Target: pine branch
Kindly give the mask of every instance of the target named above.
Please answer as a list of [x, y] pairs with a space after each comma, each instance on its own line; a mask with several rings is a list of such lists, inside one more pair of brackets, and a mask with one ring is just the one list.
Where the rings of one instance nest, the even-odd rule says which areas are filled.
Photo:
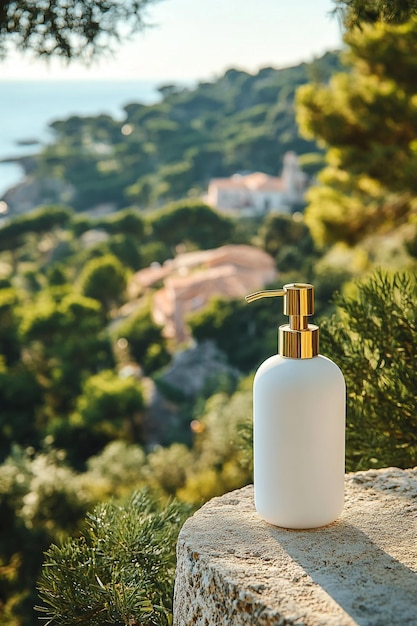
[[125, 506], [108, 503], [98, 506], [88, 517], [88, 528], [79, 538], [70, 540], [60, 546], [52, 545], [47, 553], [38, 588], [40, 598], [43, 604], [35, 608], [43, 614], [47, 625], [62, 626], [86, 625], [91, 626], [167, 626], [172, 622], [171, 606], [175, 567], [175, 549], [178, 532], [186, 514], [185, 507], [173, 501], [161, 510], [146, 492], [134, 494]]

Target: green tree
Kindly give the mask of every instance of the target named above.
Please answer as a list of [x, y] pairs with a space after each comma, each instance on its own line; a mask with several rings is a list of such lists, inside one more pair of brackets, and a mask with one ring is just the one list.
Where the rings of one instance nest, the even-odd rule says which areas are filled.
[[167, 626], [172, 623], [172, 599], [175, 570], [175, 548], [179, 529], [185, 518], [185, 507], [173, 502], [161, 509], [152, 498], [142, 492], [135, 495], [124, 505], [109, 503], [98, 506], [87, 519], [88, 527], [79, 538], [68, 541], [60, 546], [52, 545], [46, 555], [46, 559], [39, 582], [39, 593], [42, 604], [38, 609], [50, 622], [66, 626], [84, 622], [92, 626], [101, 626], [105, 624], [153, 624], [157, 626]]
[[148, 486], [156, 493], [161, 493], [167, 496], [175, 496], [178, 490], [184, 486], [186, 481], [186, 477], [190, 467], [195, 467], [192, 453], [184, 444], [174, 443], [168, 447], [157, 447], [148, 455], [146, 464], [143, 474]]
[[27, 231], [24, 225], [18, 218], [7, 223], [0, 228], [0, 252], [8, 251], [10, 254], [13, 273], [17, 272], [19, 253], [21, 247], [24, 243]]
[[417, 14], [417, 7], [414, 0], [390, 0], [390, 3], [385, 0], [333, 0], [335, 5], [334, 12], [341, 17], [345, 27], [350, 30], [356, 27], [369, 23], [373, 24], [379, 22], [394, 23], [404, 23]]
[[216, 247], [225, 243], [230, 239], [232, 231], [232, 222], [199, 200], [187, 200], [170, 204], [154, 215], [151, 220], [153, 237], [173, 247], [181, 243], [189, 242], [202, 249], [206, 249]]
[[86, 62], [99, 55], [105, 53], [120, 41], [122, 30], [123, 38], [145, 28], [144, 13], [153, 0], [129, 0], [122, 3], [108, 1], [108, 2], [77, 0], [69, 4], [63, 0], [57, 0], [43, 4], [23, 0], [17, 3], [11, 0], [6, 0], [0, 6], [0, 53], [4, 56], [8, 50], [8, 46], [13, 45], [19, 49], [32, 51], [36, 56], [59, 56], [69, 59], [80, 59]]
[[110, 236], [108, 241], [99, 244], [93, 248], [93, 252], [97, 252], [99, 256], [104, 256], [108, 254], [114, 255], [124, 265], [129, 267], [133, 270], [138, 270], [141, 266], [141, 245], [145, 236], [145, 224], [143, 219], [135, 209], [125, 209], [102, 219], [91, 220], [81, 217], [74, 219], [71, 225], [74, 234], [78, 236], [91, 229], [98, 229], [106, 232]]
[[139, 240], [143, 238], [145, 230], [144, 220], [136, 209], [126, 209], [122, 211], [119, 211], [107, 218], [95, 221], [95, 227], [102, 229], [113, 235], [119, 234], [132, 236]]
[[65, 449], [68, 461], [76, 470], [84, 471], [88, 460], [93, 455], [98, 455], [112, 440], [121, 439], [129, 441], [143, 442], [143, 423], [144, 401], [142, 386], [133, 378], [121, 378], [111, 370], [105, 370], [86, 379], [78, 396], [73, 403], [74, 407], [71, 414], [58, 414], [50, 420], [45, 430], [46, 435], [52, 438], [55, 447]]
[[18, 218], [20, 223], [25, 226], [27, 231], [39, 234], [53, 231], [54, 229], [67, 226], [71, 216], [71, 212], [68, 208], [57, 205], [47, 205]]
[[133, 378], [121, 378], [111, 370], [105, 370], [87, 379], [83, 387], [83, 391], [77, 400], [74, 414], [72, 418], [73, 422], [94, 429], [107, 431], [114, 439], [120, 434], [125, 434], [138, 440], [142, 439], [140, 433], [144, 407], [145, 407], [143, 392], [140, 384]]
[[43, 389], [34, 372], [25, 364], [20, 362], [12, 367], [6, 367], [0, 355], [0, 460], [4, 459], [10, 452], [13, 445], [32, 446], [39, 446], [40, 434], [37, 427], [37, 415], [43, 403]]
[[121, 495], [131, 494], [142, 482], [143, 471], [146, 461], [146, 456], [144, 451], [139, 445], [129, 443], [123, 440], [114, 440], [107, 445], [99, 454], [89, 457], [87, 461], [87, 476], [89, 480], [92, 480], [94, 485], [104, 483], [106, 491], [105, 494], [113, 498], [117, 498]]
[[127, 340], [130, 354], [135, 361], [140, 364], [146, 374], [150, 374], [159, 369], [168, 363], [170, 359], [165, 340], [162, 335], [162, 329], [153, 321], [149, 306], [139, 307], [138, 310], [118, 325], [114, 333], [115, 339], [123, 338]]
[[414, 172], [417, 165], [417, 154], [415, 138], [417, 130], [417, 109], [413, 76], [416, 69], [417, 47], [417, 18], [399, 26], [380, 24], [373, 27], [367, 26], [348, 35], [349, 57], [352, 68], [350, 72], [335, 75], [328, 85], [311, 84], [300, 88], [298, 92], [298, 119], [304, 133], [321, 141], [328, 148], [327, 157], [328, 165], [319, 177], [320, 185], [310, 191], [306, 220], [316, 241], [322, 245], [340, 240], [353, 244], [367, 235], [393, 228], [407, 221], [412, 212], [417, 188]]
[[15, 363], [20, 360], [21, 347], [18, 335], [19, 318], [17, 312], [19, 301], [19, 296], [16, 290], [12, 288], [0, 289], [0, 352], [5, 358], [7, 366]]
[[75, 214], [72, 218], [70, 224], [70, 228], [73, 233], [75, 237], [79, 237], [89, 230], [93, 229], [95, 225], [94, 221], [88, 218], [83, 215], [79, 215]]
[[[118, 208], [125, 207], [129, 201], [145, 208], [159, 207], [162, 202], [200, 195], [212, 177], [229, 176], [244, 169], [264, 171], [276, 175], [280, 170], [285, 152], [292, 150], [299, 154], [317, 152], [317, 144], [300, 137], [294, 115], [294, 96], [297, 87], [309, 80], [310, 71], [307, 63], [296, 67], [279, 70], [265, 68], [255, 75], [235, 70], [229, 71], [213, 83], [201, 83], [192, 89], [167, 90], [160, 102], [152, 105], [130, 104], [125, 107], [126, 117], [122, 122], [104, 116], [81, 118], [76, 116], [52, 123], [56, 140], [44, 148], [36, 162], [35, 175], [39, 177], [53, 175], [69, 183], [74, 191], [73, 203], [75, 210], [88, 209], [97, 204], [111, 202]], [[314, 61], [315, 73], [326, 79], [339, 65], [338, 54], [330, 53]], [[97, 143], [106, 144], [106, 153], [97, 153]], [[127, 136], [120, 131], [123, 125], [130, 129]]]
[[103, 323], [100, 305], [95, 300], [71, 293], [64, 288], [55, 288], [59, 291], [42, 293], [30, 306], [24, 309], [19, 329], [20, 340], [24, 344], [30, 370], [34, 373], [44, 391], [46, 404], [39, 426], [43, 425], [53, 416], [66, 413], [73, 408], [75, 399], [80, 392], [82, 379], [85, 375], [112, 365], [113, 361], [111, 356], [109, 340], [103, 336]]
[[66, 267], [62, 264], [58, 263], [53, 265], [48, 268], [46, 273], [49, 286], [53, 287], [66, 285], [69, 281], [68, 273]]
[[39, 237], [46, 234], [50, 236], [55, 244], [56, 240], [54, 235], [55, 231], [67, 225], [70, 215], [69, 210], [64, 207], [51, 205], [44, 207], [30, 213], [18, 216], [14, 218], [0, 228], [0, 251], [10, 251], [14, 273], [16, 272], [20, 250], [27, 240], [28, 236], [33, 234]]
[[309, 231], [302, 219], [294, 219], [293, 216], [285, 214], [269, 214], [264, 221], [260, 230], [260, 235], [262, 243], [262, 247], [272, 256], [276, 256], [280, 249], [287, 245], [297, 245], [304, 244], [305, 247], [311, 249], [312, 245], [311, 240], [309, 242]]
[[152, 205], [153, 193], [153, 178], [150, 174], [146, 176], [142, 176], [139, 181], [128, 186], [125, 191], [126, 193], [126, 197], [131, 201], [139, 203], [139, 205], [146, 207]]
[[277, 267], [281, 272], [285, 272], [289, 270], [297, 270], [301, 273], [305, 274], [311, 266], [311, 258], [314, 253], [314, 247], [311, 235], [309, 229], [305, 223], [302, 215], [298, 213], [293, 216], [284, 214], [269, 214], [264, 221], [259, 232], [263, 248], [276, 259]]
[[186, 161], [181, 162], [167, 165], [165, 165], [159, 169], [158, 176], [159, 183], [156, 186], [154, 192], [158, 201], [162, 201], [165, 199], [186, 197], [188, 191], [192, 188], [195, 178], [193, 168], [191, 163]]
[[0, 467], [0, 622], [6, 625], [33, 626], [36, 622], [33, 607], [36, 601], [36, 580], [39, 575], [44, 553], [52, 541], [56, 542], [63, 538], [69, 530], [73, 532], [77, 532], [88, 506], [95, 504], [87, 493], [82, 482], [77, 475], [66, 466], [62, 453], [52, 451], [34, 455], [33, 449], [23, 450], [15, 446], [11, 454]]
[[87, 263], [82, 272], [79, 280], [81, 293], [89, 298], [92, 298], [100, 302], [105, 312], [108, 313], [112, 307], [120, 303], [124, 294], [127, 283], [126, 272], [119, 260], [113, 255], [109, 254], [92, 260]]
[[357, 292], [351, 296], [339, 296], [336, 301], [338, 315], [321, 325], [321, 342], [323, 353], [334, 359], [344, 372], [347, 388], [347, 449], [346, 458], [348, 471], [386, 466], [413, 467], [417, 462], [417, 422], [415, 409], [417, 398], [417, 369], [416, 365], [417, 343], [417, 319], [415, 303], [417, 295], [417, 281], [414, 275], [403, 273], [388, 273], [379, 271], [357, 283]]
[[138, 241], [135, 236], [119, 234], [111, 237], [107, 243], [108, 251], [113, 255], [126, 267], [130, 268], [131, 270], [136, 271], [143, 267], [142, 248], [138, 245]]

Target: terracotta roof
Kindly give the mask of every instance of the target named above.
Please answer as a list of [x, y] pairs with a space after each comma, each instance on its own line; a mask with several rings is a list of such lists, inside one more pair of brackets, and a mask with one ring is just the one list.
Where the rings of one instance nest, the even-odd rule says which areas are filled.
[[134, 274], [133, 279], [144, 287], [149, 287], [163, 279], [167, 276], [172, 272], [172, 268], [168, 265], [164, 265], [162, 266], [152, 266], [139, 271]]
[[[246, 295], [247, 291], [247, 286], [251, 285], [255, 282], [259, 287], [259, 274], [256, 272], [242, 272], [232, 265], [223, 265], [218, 267], [214, 267], [201, 272], [182, 277], [180, 276], [174, 276], [167, 279], [165, 283], [167, 289], [171, 289], [175, 291], [177, 297], [188, 297], [188, 292], [196, 287], [200, 290], [213, 292], [228, 297], [237, 297]], [[222, 290], [222, 286], [226, 287], [225, 291]], [[202, 294], [202, 291], [197, 292]]]
[[245, 177], [245, 183], [246, 187], [252, 190], [263, 191], [285, 191], [285, 186], [284, 182], [281, 178], [269, 176], [265, 174], [259, 173], [255, 173]]
[[182, 253], [178, 254], [173, 261], [173, 268], [178, 269], [182, 267], [196, 267], [204, 264], [212, 258], [216, 256], [220, 248], [204, 250]]
[[144, 287], [150, 287], [163, 279], [165, 286], [154, 293], [152, 309], [155, 321], [164, 327], [164, 334], [182, 341], [186, 336], [185, 319], [188, 314], [201, 308], [211, 299], [216, 296], [227, 298], [243, 298], [247, 294], [260, 288], [275, 279], [276, 271], [273, 258], [264, 251], [249, 245], [228, 244], [215, 249], [180, 254], [163, 265], [147, 268], [136, 273], [134, 277], [134, 284]]
[[217, 187], [223, 189], [233, 189], [265, 191], [285, 191], [285, 183], [281, 178], [267, 175], [267, 174], [259, 172], [255, 172], [247, 175], [235, 175], [229, 178], [222, 178], [212, 179], [210, 182], [210, 186]]
[[173, 259], [160, 266], [151, 267], [141, 270], [135, 274], [133, 278], [134, 282], [145, 288], [150, 287], [160, 281], [168, 278], [169, 276], [178, 274], [183, 269], [189, 269], [200, 267], [207, 268], [223, 264], [234, 264], [240, 267], [247, 268], [253, 270], [274, 267], [274, 261], [267, 253], [255, 247], [247, 245], [229, 244], [218, 248], [179, 254]]
[[241, 244], [228, 244], [218, 248], [202, 251], [186, 253], [178, 255], [174, 260], [174, 265], [176, 268], [185, 267], [196, 267], [200, 265], [208, 267], [222, 263], [229, 262], [232, 260], [240, 265], [249, 266], [253, 269], [268, 266], [274, 266], [274, 261], [267, 253], [260, 249], [253, 246]]
[[215, 250], [216, 254], [211, 256], [207, 261], [207, 265], [210, 266], [218, 265], [222, 263], [231, 263], [239, 267], [251, 270], [257, 270], [271, 268], [275, 268], [275, 263], [271, 256], [264, 251], [253, 246], [241, 244], [242, 245], [235, 245], [231, 244], [220, 247]]
[[220, 178], [212, 179], [209, 184], [209, 187], [214, 186], [222, 188], [233, 188], [245, 190], [246, 186], [244, 182], [243, 177], [239, 176], [240, 177]]
[[[183, 338], [185, 317], [194, 310], [199, 310], [213, 298], [217, 296], [224, 298], [242, 298], [246, 295], [264, 286], [264, 282], [258, 271], [242, 271], [232, 265], [224, 265], [185, 276], [173, 276], [166, 279], [165, 286], [154, 294], [153, 303], [153, 313], [155, 321], [164, 326], [166, 336]], [[179, 304], [181, 318], [176, 318], [175, 309]], [[198, 300], [195, 307], [193, 300]]]

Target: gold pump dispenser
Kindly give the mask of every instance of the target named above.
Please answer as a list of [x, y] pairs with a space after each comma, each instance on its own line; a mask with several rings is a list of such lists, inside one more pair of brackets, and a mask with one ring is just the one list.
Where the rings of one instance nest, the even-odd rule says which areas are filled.
[[289, 324], [279, 326], [278, 353], [283, 357], [304, 359], [314, 357], [319, 354], [319, 330], [318, 326], [312, 324], [308, 324], [308, 316], [313, 315], [314, 311], [314, 288], [311, 284], [305, 283], [292, 283], [284, 285], [283, 289], [277, 290], [270, 290], [260, 291], [246, 296], [246, 301], [250, 302], [267, 297], [283, 296], [283, 310], [284, 314], [289, 316]]

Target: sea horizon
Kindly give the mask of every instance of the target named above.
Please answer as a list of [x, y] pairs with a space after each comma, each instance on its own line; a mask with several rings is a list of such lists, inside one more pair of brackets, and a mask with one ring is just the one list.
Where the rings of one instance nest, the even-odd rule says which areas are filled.
[[[106, 114], [122, 121], [124, 113], [123, 107], [134, 102], [149, 104], [156, 102], [161, 98], [158, 87], [175, 81], [124, 80], [106, 80], [100, 79], [92, 81], [81, 80], [24, 80], [0, 78], [0, 160], [17, 158], [38, 152], [44, 144], [53, 139], [48, 125], [55, 120], [66, 119], [72, 115], [91, 116]], [[24, 172], [20, 165], [14, 162], [0, 163], [0, 198], [10, 188], [22, 179]], [[33, 142], [29, 146], [26, 142]]]

